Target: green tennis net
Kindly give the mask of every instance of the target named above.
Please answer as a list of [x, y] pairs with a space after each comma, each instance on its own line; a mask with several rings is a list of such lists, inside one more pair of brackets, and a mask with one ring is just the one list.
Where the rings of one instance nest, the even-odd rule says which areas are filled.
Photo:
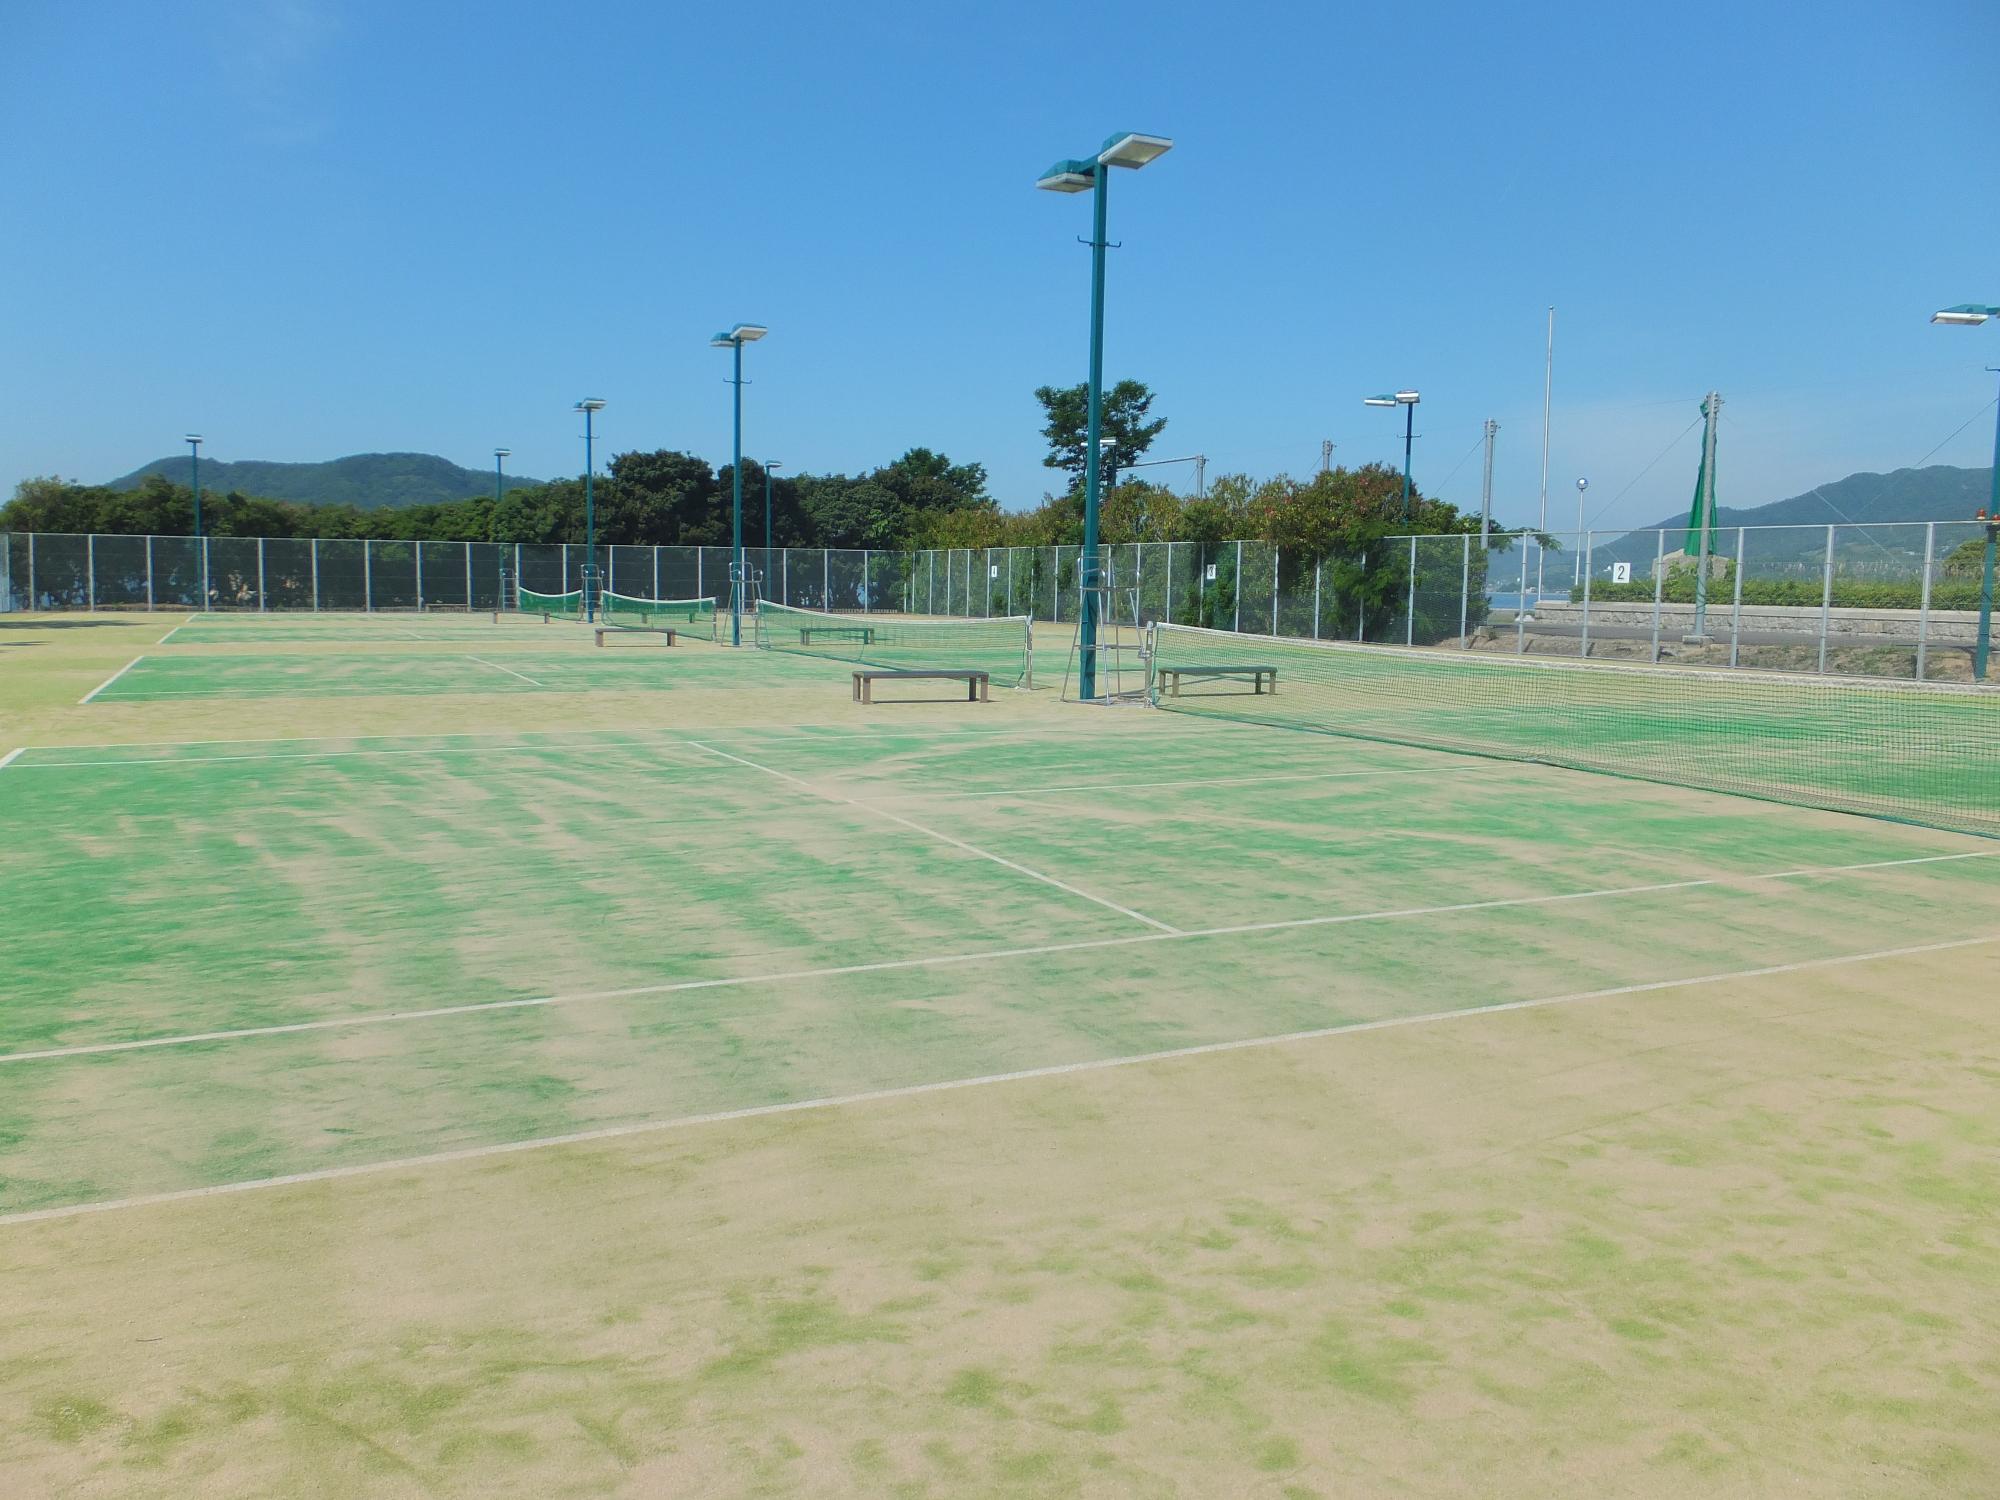
[[581, 589], [555, 594], [541, 593], [521, 586], [517, 591], [517, 608], [524, 613], [541, 613], [559, 616], [581, 616], [583, 595]]
[[600, 597], [600, 615], [607, 625], [618, 625], [673, 628], [678, 634], [713, 640], [716, 636], [717, 603], [714, 597], [665, 599], [626, 595], [607, 590]]
[[1154, 703], [1173, 711], [1599, 772], [2000, 837], [2000, 689], [1736, 671], [1630, 666], [1304, 641], [1161, 624], [1154, 630], [1151, 668]]
[[1027, 616], [974, 619], [932, 619], [890, 614], [839, 614], [801, 609], [763, 602], [756, 613], [755, 643], [764, 649], [890, 669], [967, 669], [987, 671], [994, 685], [1032, 687], [1032, 626]]

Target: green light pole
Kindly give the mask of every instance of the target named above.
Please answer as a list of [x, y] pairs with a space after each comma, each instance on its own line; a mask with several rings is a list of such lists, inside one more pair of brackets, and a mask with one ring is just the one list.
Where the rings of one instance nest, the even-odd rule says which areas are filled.
[[185, 440], [191, 447], [191, 483], [193, 502], [193, 535], [197, 538], [202, 537], [201, 496], [199, 473], [199, 448], [203, 440], [200, 435], [188, 434]]
[[576, 404], [574, 409], [583, 413], [586, 419], [586, 555], [581, 577], [586, 622], [593, 622], [595, 613], [594, 564], [593, 417], [596, 412], [604, 409], [606, 402], [599, 398], [586, 398]]
[[734, 387], [734, 424], [732, 472], [733, 486], [731, 589], [731, 645], [741, 646], [741, 594], [744, 570], [742, 527], [741, 437], [742, 433], [742, 353], [744, 344], [760, 340], [769, 333], [766, 326], [738, 323], [726, 332], [714, 334], [710, 341], [710, 347], [729, 348], [733, 351], [733, 376], [729, 383]]
[[1421, 401], [1420, 393], [1414, 390], [1404, 390], [1393, 393], [1364, 398], [1364, 406], [1393, 408], [1401, 405], [1406, 413], [1405, 454], [1402, 481], [1402, 514], [1405, 527], [1411, 527], [1411, 463], [1414, 408]]
[[511, 451], [504, 448], [497, 448], [493, 450], [496, 463], [495, 498], [496, 506], [500, 503], [503, 497], [503, 471], [504, 459], [511, 455]]
[[[1979, 517], [1986, 525], [1973, 673], [1975, 681], [1987, 681], [1990, 652], [1991, 625], [1996, 565], [1996, 549], [2000, 547], [2000, 413], [1997, 413], [1991, 500]], [[1962, 304], [1935, 312], [1930, 320], [1935, 324], [1977, 326], [2000, 314], [2000, 306]]]
[[768, 461], [764, 466], [765, 510], [764, 525], [764, 546], [767, 553], [767, 567], [769, 551], [773, 549], [773, 490], [772, 471], [783, 466], [782, 461]]
[[1066, 193], [1093, 192], [1091, 335], [1089, 363], [1084, 534], [1079, 566], [1078, 697], [1086, 701], [1096, 699], [1097, 635], [1097, 598], [1094, 591], [1100, 582], [1099, 531], [1101, 460], [1103, 330], [1108, 171], [1111, 166], [1140, 169], [1173, 147], [1170, 138], [1121, 131], [1107, 138], [1099, 152], [1090, 160], [1063, 160], [1050, 167], [1036, 183], [1039, 189]]

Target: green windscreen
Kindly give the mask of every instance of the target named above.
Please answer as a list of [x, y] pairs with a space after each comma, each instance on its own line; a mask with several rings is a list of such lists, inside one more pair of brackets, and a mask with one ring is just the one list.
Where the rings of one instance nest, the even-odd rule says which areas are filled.
[[580, 589], [558, 594], [545, 594], [522, 587], [517, 590], [518, 608], [524, 613], [544, 613], [561, 616], [581, 616], [583, 594]]
[[1161, 624], [1154, 629], [1152, 698], [1161, 709], [1607, 773], [2000, 837], [2000, 689], [1779, 674], [1630, 666], [1304, 641]]
[[600, 614], [605, 624], [672, 628], [678, 633], [697, 638], [714, 639], [716, 635], [717, 605], [714, 597], [663, 599], [627, 595], [606, 591], [600, 595]]
[[837, 614], [806, 610], [764, 602], [757, 610], [755, 638], [759, 648], [892, 669], [970, 669], [987, 671], [996, 686], [1032, 686], [1032, 628], [1026, 616], [936, 620], [884, 614]]

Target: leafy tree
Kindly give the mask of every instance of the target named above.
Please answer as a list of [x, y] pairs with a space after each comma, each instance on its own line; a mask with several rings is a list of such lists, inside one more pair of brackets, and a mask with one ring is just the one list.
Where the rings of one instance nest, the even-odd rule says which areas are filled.
[[[1109, 468], [1125, 469], [1140, 458], [1167, 424], [1166, 418], [1147, 420], [1155, 394], [1142, 382], [1126, 378], [1104, 393], [1101, 415], [1101, 434], [1113, 440], [1107, 455]], [[1082, 484], [1086, 471], [1088, 439], [1088, 384], [1069, 387], [1042, 386], [1034, 392], [1048, 419], [1042, 431], [1051, 448], [1043, 466], [1069, 472], [1071, 489]]]

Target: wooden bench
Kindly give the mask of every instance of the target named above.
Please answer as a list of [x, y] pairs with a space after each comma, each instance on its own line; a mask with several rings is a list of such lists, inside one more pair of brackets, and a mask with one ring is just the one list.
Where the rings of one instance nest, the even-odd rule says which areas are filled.
[[1270, 693], [1275, 695], [1278, 671], [1274, 665], [1261, 664], [1159, 667], [1158, 678], [1169, 696], [1179, 696], [1182, 678], [1195, 679], [1247, 678], [1253, 682], [1253, 695], [1264, 693], [1267, 678]]
[[669, 647], [676, 645], [676, 632], [673, 628], [641, 626], [612, 626], [595, 628], [595, 646], [604, 647], [606, 634], [621, 635], [631, 634], [642, 635], [658, 635], [664, 637], [663, 645]]
[[872, 703], [872, 685], [878, 681], [897, 681], [922, 679], [964, 681], [967, 686], [967, 701], [990, 701], [990, 673], [982, 670], [927, 669], [923, 670], [906, 669], [902, 670], [858, 670], [853, 673], [853, 700], [863, 704]]
[[801, 646], [809, 645], [815, 635], [825, 638], [858, 639], [863, 645], [873, 645], [875, 638], [875, 628], [871, 626], [822, 626], [818, 627], [802, 627], [799, 632]]

